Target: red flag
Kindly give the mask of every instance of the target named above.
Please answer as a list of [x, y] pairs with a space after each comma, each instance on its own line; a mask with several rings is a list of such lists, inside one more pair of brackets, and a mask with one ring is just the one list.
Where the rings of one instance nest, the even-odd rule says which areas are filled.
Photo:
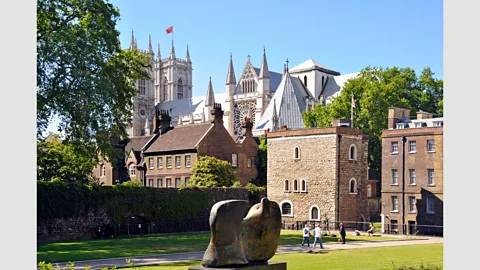
[[352, 96], [352, 101], [351, 106], [354, 108], [356, 108], [355, 101], [353, 97], [353, 94]]
[[173, 26], [171, 26], [166, 29], [166, 34], [169, 34], [173, 32]]

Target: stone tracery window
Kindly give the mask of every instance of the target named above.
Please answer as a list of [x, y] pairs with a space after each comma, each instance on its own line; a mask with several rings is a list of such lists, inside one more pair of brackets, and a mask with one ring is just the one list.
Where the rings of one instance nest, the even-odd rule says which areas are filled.
[[167, 95], [168, 89], [167, 91], [168, 87], [168, 80], [166, 76], [165, 75], [164, 80], [163, 88], [162, 95], [163, 93], [162, 97], [162, 101], [166, 101], [168, 97], [168, 93]]
[[183, 99], [184, 94], [183, 91], [183, 83], [181, 77], [178, 81], [177, 90], [177, 99]]
[[252, 123], [255, 123], [255, 116], [256, 104], [253, 102], [243, 102], [241, 103], [236, 103], [234, 106], [234, 135], [242, 135], [242, 122], [245, 117], [250, 117]]

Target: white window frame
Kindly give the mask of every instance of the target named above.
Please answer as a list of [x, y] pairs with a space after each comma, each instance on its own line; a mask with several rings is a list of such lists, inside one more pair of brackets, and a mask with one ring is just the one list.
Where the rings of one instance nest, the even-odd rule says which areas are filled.
[[[357, 183], [355, 178], [351, 178], [349, 182], [349, 187], [348, 185], [349, 190], [349, 194], [356, 195], [357, 193]], [[351, 185], [353, 181], [354, 185], [354, 192], [351, 192]]]
[[[280, 203], [280, 205], [281, 215], [287, 217], [293, 217], [294, 215], [294, 207], [293, 203], [289, 200], [285, 200]], [[283, 214], [283, 204], [286, 204], [284, 203], [289, 203], [291, 207], [291, 213], [289, 214]]]
[[[319, 222], [320, 218], [320, 210], [318, 206], [316, 205], [312, 205], [309, 210], [309, 220], [318, 220]], [[312, 211], [315, 207], [316, 208], [318, 213], [318, 215], [316, 219], [314, 219], [312, 215]]]
[[163, 179], [162, 178], [158, 178], [157, 181], [157, 187], [159, 188], [163, 187]]
[[232, 167], [238, 167], [238, 154], [236, 153], [232, 153]]
[[[426, 213], [429, 214], [435, 214], [435, 211], [434, 198], [430, 196], [427, 196], [426, 199], [427, 199], [426, 206]], [[432, 208], [434, 209], [431, 209]]]
[[[355, 144], [351, 144], [349, 148], [349, 160], [357, 160], [357, 148]], [[354, 149], [353, 156], [352, 158], [352, 148]]]
[[[136, 174], [136, 170], [135, 165], [134, 163], [130, 163], [128, 166], [129, 172], [129, 176], [135, 176]], [[133, 175], [132, 173], [133, 171]]]
[[398, 207], [398, 196], [391, 196], [391, 212], [396, 213], [398, 213], [399, 212]]
[[[390, 225], [392, 231], [397, 231], [398, 233], [398, 224], [399, 224], [398, 220], [391, 220]], [[393, 223], [393, 222], [395, 222], [395, 229]]]
[[409, 196], [409, 211], [407, 212], [412, 213], [416, 213], [416, 197], [414, 196]]
[[163, 157], [157, 157], [157, 168], [161, 168], [159, 169], [163, 168]]
[[404, 129], [408, 127], [408, 124], [406, 123], [397, 123], [396, 125], [396, 129]]
[[300, 148], [297, 146], [295, 146], [294, 149], [294, 160], [300, 160], [301, 156]]
[[106, 168], [105, 164], [102, 164], [100, 168], [100, 176], [106, 176]]
[[[431, 153], [435, 152], [435, 140], [433, 139], [429, 140], [427, 140], [427, 152]], [[430, 146], [432, 146], [431, 150], [430, 147]]]
[[189, 155], [185, 155], [185, 167], [189, 168], [190, 166], [191, 168], [191, 156]]
[[[407, 185], [412, 185], [412, 186], [416, 185], [416, 173], [415, 169], [409, 169], [409, 184]], [[412, 178], [413, 179], [413, 183], [412, 180]], [[413, 175], [413, 178], [412, 177]]]
[[[411, 140], [410, 142], [409, 140], [408, 147], [408, 152], [410, 153], [414, 153], [418, 152], [416, 150], [416, 140]], [[414, 148], [414, 150], [411, 149]]]
[[[290, 188], [290, 184], [289, 180], [285, 180], [284, 182], [284, 192], [291, 192]], [[288, 188], [285, 189], [285, 187], [286, 187]]]
[[152, 179], [148, 179], [148, 187], [153, 187], [154, 185], [154, 180]]
[[295, 179], [293, 182], [293, 192], [299, 192], [300, 188], [299, 190], [298, 180]]
[[[391, 142], [391, 154], [398, 154], [398, 141], [394, 141], [396, 142]], [[394, 151], [394, 144], [396, 147], [396, 151]]]
[[177, 177], [176, 179], [175, 177], [175, 188], [179, 188], [181, 184], [181, 177]]
[[175, 156], [175, 164], [176, 166], [174, 167], [178, 168], [181, 168], [181, 156]]
[[422, 123], [424, 122], [416, 122], [415, 124], [415, 128], [421, 128], [422, 127]]
[[168, 169], [172, 168], [172, 156], [167, 156], [166, 158], [167, 168], [170, 168]]
[[[392, 176], [391, 180], [391, 185], [397, 186], [399, 185], [398, 182], [398, 169], [393, 169], [391, 170]], [[395, 172], [396, 174], [393, 173]]]
[[[435, 186], [434, 173], [434, 169], [427, 169], [427, 186]], [[432, 175], [430, 177], [430, 171]]]
[[307, 192], [307, 180], [305, 179], [301, 179], [300, 182], [300, 192], [305, 192], [303, 193]]
[[155, 158], [151, 157], [148, 159], [149, 163], [149, 169], [154, 169], [154, 159]]
[[166, 178], [166, 187], [168, 188], [172, 187], [171, 182], [171, 178]]
[[434, 121], [433, 124], [434, 127], [443, 126], [443, 121]]
[[247, 167], [250, 167], [248, 168], [252, 167], [252, 159], [247, 159]]

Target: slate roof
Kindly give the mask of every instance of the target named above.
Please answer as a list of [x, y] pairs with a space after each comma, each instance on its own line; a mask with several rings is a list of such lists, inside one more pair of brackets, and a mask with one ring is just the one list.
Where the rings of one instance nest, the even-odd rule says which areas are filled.
[[290, 73], [296, 73], [304, 71], [309, 71], [315, 69], [317, 69], [323, 72], [334, 75], [339, 75], [341, 74], [337, 71], [332, 70], [310, 58], [304, 62], [298, 65], [293, 68], [289, 69]]
[[306, 98], [311, 97], [307, 89], [306, 90], [301, 81], [297, 78], [290, 76], [289, 72], [287, 72], [284, 78], [281, 82], [258, 123], [257, 130], [262, 129], [272, 129], [273, 124], [271, 120], [273, 115], [274, 103], [276, 104], [276, 111], [278, 119], [278, 126], [286, 125], [289, 128], [295, 129], [296, 128], [304, 128], [304, 125], [302, 117], [302, 113], [306, 110], [307, 106]]
[[[356, 77], [359, 73], [358, 71], [357, 73], [353, 73], [336, 76], [332, 77], [328, 77], [325, 87], [325, 88], [322, 93], [325, 96], [327, 105], [336, 97], [340, 94], [343, 87], [348, 80]], [[320, 97], [316, 97], [317, 99]]]
[[135, 151], [141, 151], [141, 150], [146, 143], [154, 136], [152, 135], [148, 136], [143, 136], [131, 137], [130, 140], [125, 147], [125, 150], [128, 154], [132, 149]]
[[[270, 82], [269, 84], [271, 92], [273, 92], [276, 90], [282, 79], [283, 75], [280, 73], [269, 71], [270, 77]], [[255, 72], [258, 77], [260, 77], [260, 68], [253, 67]]]
[[143, 153], [165, 152], [169, 151], [190, 150], [195, 149], [195, 146], [213, 125], [214, 124], [209, 123], [196, 124], [184, 125], [178, 126], [161, 135], [156, 138], [153, 142]]

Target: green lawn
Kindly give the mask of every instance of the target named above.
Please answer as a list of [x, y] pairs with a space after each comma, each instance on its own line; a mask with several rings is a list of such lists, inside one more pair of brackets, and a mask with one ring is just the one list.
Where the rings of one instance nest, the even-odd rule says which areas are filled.
[[[37, 243], [37, 262], [43, 261], [50, 262], [63, 262], [125, 257], [142, 256], [195, 251], [204, 251], [208, 245], [210, 238], [210, 233], [190, 233], [183, 234], [152, 236], [147, 236], [126, 238], [106, 239], [79, 241], [75, 241], [48, 243]], [[280, 241], [280, 245], [297, 245], [301, 243], [302, 239], [302, 235], [301, 231], [282, 231]], [[385, 236], [379, 237], [357, 236], [347, 235], [347, 241], [362, 241], [366, 240], [371, 241], [399, 239]], [[328, 236], [324, 236], [323, 241], [325, 243], [338, 241], [337, 239]]]
[[[275, 255], [270, 261], [280, 261], [287, 262], [287, 266], [288, 270], [320, 270], [341, 269], [345, 270], [350, 269], [355, 270], [360, 269], [364, 270], [385, 269], [393, 269], [393, 263], [398, 267], [403, 265], [407, 266], [434, 265], [443, 267], [443, 244], [430, 244], [426, 245], [418, 245], [353, 249], [324, 251], [321, 253], [296, 253]], [[188, 267], [200, 265], [200, 261], [191, 261], [189, 262], [162, 264], [159, 266], [137, 267], [134, 269], [149, 270], [183, 270], [188, 269]]]

